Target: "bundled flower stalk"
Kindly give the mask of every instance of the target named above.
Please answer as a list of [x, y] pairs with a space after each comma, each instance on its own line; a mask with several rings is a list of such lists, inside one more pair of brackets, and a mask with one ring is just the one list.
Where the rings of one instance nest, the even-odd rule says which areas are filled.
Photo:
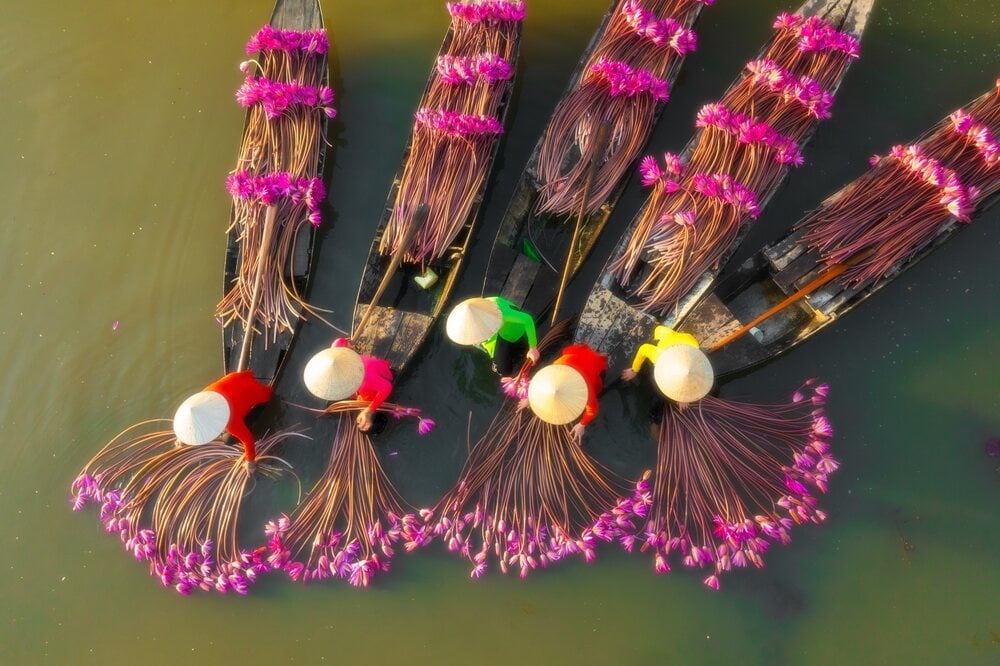
[[167, 422], [156, 420], [137, 424], [119, 434], [90, 461], [72, 484], [72, 507], [78, 511], [91, 502], [100, 504], [100, 517], [106, 532], [118, 535], [124, 546], [139, 561], [149, 561], [150, 574], [185, 596], [196, 589], [221, 592], [234, 591], [244, 596], [253, 582], [270, 568], [262, 549], [251, 550], [240, 547], [237, 532], [238, 518], [255, 473], [273, 478], [289, 465], [271, 453], [280, 443], [296, 433], [286, 432], [273, 434], [256, 443], [256, 450], [252, 453], [219, 439], [199, 447], [180, 444]]
[[[672, 563], [705, 571], [704, 585], [719, 590], [719, 576], [734, 568], [763, 567], [765, 554], [773, 543], [789, 544], [793, 526], [824, 521], [827, 514], [817, 506], [816, 493], [826, 493], [828, 476], [840, 467], [828, 450], [832, 429], [822, 409], [829, 388], [810, 380], [786, 404], [770, 405], [744, 404], [708, 396], [686, 407], [668, 401], [659, 432], [656, 470], [645, 474], [630, 497], [620, 500], [616, 508], [595, 525], [595, 531], [607, 540], [617, 537], [624, 549], [652, 553], [656, 573], [670, 572]], [[622, 529], [632, 523], [639, 529]]]
[[[285, 571], [292, 579], [307, 582], [338, 577], [357, 587], [367, 587], [378, 573], [389, 571], [391, 560], [398, 545], [410, 551], [428, 542], [429, 532], [420, 519], [408, 510], [380, 464], [371, 439], [356, 426], [352, 415], [368, 406], [367, 401], [339, 401], [325, 411], [339, 420], [329, 462], [322, 476], [290, 516], [283, 515], [267, 524], [265, 531], [268, 538], [268, 565]], [[427, 434], [435, 424], [432, 420], [422, 417], [419, 410], [382, 402], [379, 410], [397, 419], [411, 417], [418, 419], [418, 433]]]
[[[216, 315], [227, 326], [237, 320], [264, 333], [264, 344], [274, 340], [280, 332], [293, 328], [306, 307], [295, 283], [294, 251], [299, 233], [320, 223], [319, 208], [326, 196], [319, 179], [319, 162], [325, 120], [336, 116], [333, 91], [326, 86], [328, 41], [325, 30], [308, 31], [278, 30], [266, 25], [247, 42], [247, 54], [258, 56], [240, 65], [247, 77], [235, 95], [239, 104], [248, 109], [246, 126], [236, 168], [226, 182], [234, 202], [230, 229], [238, 229], [240, 250], [236, 279], [217, 306]], [[286, 179], [295, 185], [313, 181], [307, 192], [287, 192], [279, 211], [273, 236], [265, 240], [263, 230], [268, 197], [247, 190], [241, 184], [258, 180]], [[259, 253], [266, 248], [261, 303], [251, 318], [249, 312]]]
[[637, 307], [657, 316], [670, 313], [707, 270], [717, 268], [738, 237], [740, 226], [759, 215], [761, 207], [791, 167], [803, 164], [802, 147], [818, 121], [829, 117], [834, 91], [852, 59], [859, 55], [857, 40], [819, 19], [783, 14], [774, 23], [776, 32], [759, 58], [749, 63], [745, 73], [718, 102], [704, 106], [697, 115], [698, 134], [684, 166], [676, 156], [666, 155], [667, 166], [661, 168], [653, 157], [644, 159], [641, 169], [643, 183], [653, 188], [623, 252], [610, 267]]
[[485, 0], [447, 4], [451, 19], [450, 34], [416, 112], [407, 157], [402, 169], [389, 220], [381, 240], [380, 251], [388, 256], [397, 251], [419, 203], [429, 204], [428, 216], [407, 249], [405, 261], [423, 266], [442, 258], [466, 222], [477, 199], [481, 194], [499, 136], [503, 131], [501, 119], [502, 105], [511, 87], [518, 50], [521, 21], [525, 14], [525, 3], [519, 0]]
[[1000, 191], [999, 145], [994, 137], [1000, 130], [1000, 86], [994, 89], [939, 123], [913, 145], [894, 145], [886, 156], [872, 156], [872, 169], [849, 187], [842, 195], [813, 213], [799, 224], [805, 244], [819, 253], [821, 260], [827, 267], [847, 262], [865, 251], [870, 255], [847, 268], [840, 279], [853, 287], [878, 279], [928, 245], [944, 226], [953, 221], [968, 223], [977, 205]]
[[[713, 0], [619, 0], [615, 5], [608, 25], [594, 49], [575, 90], [561, 102], [543, 136], [536, 174], [540, 184], [537, 209], [540, 213], [571, 214], [580, 210], [588, 167], [595, 159], [598, 166], [584, 211], [592, 214], [608, 199], [646, 142], [651, 131], [657, 107], [668, 100], [670, 82], [676, 74], [685, 55], [696, 48], [696, 35], [691, 28], [702, 6], [713, 4]], [[595, 155], [594, 141], [599, 126], [605, 122], [611, 123], [611, 138], [602, 155]]]

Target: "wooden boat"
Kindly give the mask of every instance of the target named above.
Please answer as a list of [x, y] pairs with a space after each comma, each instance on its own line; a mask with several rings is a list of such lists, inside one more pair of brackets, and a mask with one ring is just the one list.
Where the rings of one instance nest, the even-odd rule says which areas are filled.
[[[277, 332], [254, 332], [247, 367], [260, 380], [266, 383], [274, 383], [280, 373], [283, 363], [301, 324], [301, 319], [294, 329]], [[269, 22], [272, 27], [283, 30], [318, 30], [324, 28], [324, 20], [318, 0], [277, 0]], [[306, 294], [309, 284], [310, 269], [315, 239], [315, 229], [310, 225], [305, 225], [298, 235], [293, 262], [294, 285], [299, 294]], [[231, 372], [237, 368], [244, 334], [244, 327], [240, 321], [235, 321], [223, 330], [223, 348], [225, 372]], [[234, 225], [228, 233], [223, 288], [224, 293], [229, 290], [236, 280], [240, 257], [239, 231]], [[326, 143], [325, 138], [320, 142], [318, 162], [314, 172], [322, 177]], [[328, 121], [323, 115], [320, 133], [321, 138], [326, 136]], [[322, 86], [330, 85], [328, 67], [323, 70]]]
[[[540, 317], [554, 300], [572, 240], [574, 219], [563, 215], [539, 214], [535, 211], [541, 185], [536, 171], [545, 131], [535, 146], [505, 213], [495, 239], [486, 273], [483, 290], [484, 295], [499, 295]], [[629, 180], [624, 173], [619, 183], [597, 211], [584, 217], [570, 266], [569, 277], [575, 275], [596, 243]], [[556, 108], [577, 89], [585, 73], [584, 69], [602, 38], [621, 0], [615, 0], [609, 8], [579, 61]], [[684, 56], [673, 61], [664, 80], [672, 87], [684, 62]], [[666, 103], [657, 106], [650, 130], [657, 125]], [[700, 6], [695, 9], [689, 28], [695, 23], [701, 10]]]
[[[701, 279], [680, 300], [673, 312], [661, 319], [641, 310], [632, 303], [609, 268], [612, 262], [624, 252], [641, 216], [641, 211], [633, 220], [617, 245], [610, 260], [589, 295], [575, 335], [578, 341], [585, 342], [609, 356], [609, 368], [621, 368], [630, 362], [631, 356], [642, 343], [652, 339], [654, 329], [660, 324], [675, 328], [710, 290], [723, 267], [750, 229], [745, 223], [716, 267], [705, 272]], [[839, 30], [860, 39], [869, 19], [875, 0], [809, 0], [795, 12], [804, 17], [817, 16], [827, 21]], [[790, 168], [786, 166], [779, 180], [766, 193], [759, 193], [759, 207], [762, 212], [780, 187]], [[689, 141], [681, 155], [682, 160], [686, 162], [696, 148], [701, 132]], [[834, 95], [849, 68], [846, 67], [838, 81], [829, 90]], [[815, 127], [803, 139], [800, 145], [806, 145]]]
[[[357, 352], [387, 360], [396, 373], [401, 373], [422, 345], [434, 323], [445, 307], [459, 275], [471, 241], [489, 179], [502, 139], [494, 141], [482, 188], [477, 194], [466, 220], [447, 252], [428, 266], [438, 275], [438, 281], [429, 289], [422, 288], [413, 280], [424, 272], [423, 267], [403, 262], [394, 273], [381, 294], [377, 294], [392, 258], [380, 253], [380, 244], [390, 218], [405, 165], [412, 147], [412, 133], [406, 144], [400, 164], [388, 195], [382, 217], [375, 234], [362, 275], [355, 306], [353, 324], [356, 329], [370, 307], [375, 307], [365, 326], [352, 341]], [[513, 87], [513, 77], [502, 84], [505, 88], [497, 115], [498, 120], [505, 126]], [[450, 26], [438, 54], [445, 54], [453, 36], [453, 30]], [[516, 72], [519, 51], [515, 47], [510, 66]], [[433, 81], [433, 72], [425, 87], [422, 99]], [[516, 36], [519, 41], [521, 27], [518, 23]]]
[[[800, 240], [804, 233], [801, 224], [851, 192], [853, 184], [849, 184], [825, 200], [817, 211], [810, 213], [779, 241], [766, 247], [745, 262], [736, 272], [719, 283], [711, 294], [699, 303], [683, 322], [681, 329], [695, 336], [707, 350], [715, 347], [729, 335], [785, 301], [826, 270], [815, 250], [811, 250]], [[951, 217], [943, 225], [931, 241], [906, 260], [896, 264], [887, 273], [852, 287], [836, 278], [794, 302], [783, 307], [745, 334], [709, 353], [716, 376], [732, 375], [765, 363], [805, 341], [852, 310], [945, 243], [966, 226]], [[1000, 198], [1000, 179], [995, 179], [990, 188], [985, 188], [976, 211], [979, 215]]]

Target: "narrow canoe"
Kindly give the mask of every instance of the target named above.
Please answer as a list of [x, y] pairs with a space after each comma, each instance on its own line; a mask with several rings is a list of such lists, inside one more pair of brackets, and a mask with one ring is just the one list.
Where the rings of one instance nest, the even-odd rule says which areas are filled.
[[[466, 252], [469, 247], [492, 169], [503, 138], [493, 143], [482, 186], [476, 195], [466, 220], [447, 252], [429, 266], [438, 276], [438, 281], [429, 289], [420, 288], [413, 279], [424, 272], [420, 266], [403, 262], [393, 276], [377, 303], [365, 327], [352, 342], [359, 353], [386, 359], [397, 374], [401, 373], [419, 350], [436, 320], [446, 305], [462, 268]], [[403, 172], [412, 147], [412, 133], [407, 142], [363, 271], [355, 306], [353, 325], [357, 326], [370, 308], [392, 257], [380, 253], [380, 244], [390, 218]], [[505, 127], [514, 81], [513, 77], [504, 82], [498, 82], [504, 89], [496, 117]], [[450, 26], [438, 54], [445, 54], [453, 37], [453, 30]], [[515, 46], [510, 64], [516, 74], [519, 49]], [[435, 77], [433, 71], [425, 87], [423, 98]], [[519, 22], [515, 38], [519, 41], [521, 27]]]
[[[706, 271], [694, 286], [679, 300], [676, 308], [667, 316], [661, 319], [643, 311], [632, 303], [609, 268], [612, 263], [623, 254], [641, 219], [641, 211], [633, 220], [619, 242], [603, 272], [589, 295], [576, 332], [576, 339], [608, 355], [610, 368], [622, 368], [630, 361], [631, 356], [642, 343], [652, 339], [654, 329], [660, 324], [675, 328], [710, 290], [723, 267], [742, 241], [749, 229], [749, 225], [744, 224], [731, 245], [724, 252], [718, 265]], [[860, 40], [876, 0], [809, 0], [794, 13], [806, 18], [815, 17], [822, 18], [838, 30]], [[758, 205], [762, 213], [780, 187], [790, 169], [787, 165], [774, 185], [765, 192], [758, 192]], [[688, 143], [680, 156], [685, 163], [695, 149], [702, 133], [698, 132]], [[850, 66], [844, 68], [839, 79], [828, 89], [834, 96]], [[808, 142], [814, 130], [815, 125], [799, 144], [800, 148]], [[742, 76], [734, 82], [733, 87], [739, 83]]]
[[[500, 295], [539, 317], [552, 305], [558, 289], [562, 272], [571, 245], [575, 216], [540, 214], [535, 210], [542, 184], [537, 173], [539, 156], [547, 129], [536, 144], [504, 215], [494, 243], [486, 273], [483, 290], [484, 295]], [[585, 216], [570, 267], [570, 278], [577, 272], [593, 248], [627, 185], [629, 171], [625, 171], [612, 192], [595, 212]], [[609, 8], [579, 61], [556, 108], [581, 85], [587, 63], [602, 40], [614, 13], [622, 5], [622, 0], [615, 0]], [[664, 80], [672, 87], [686, 59], [682, 56], [673, 59]], [[700, 5], [693, 9], [684, 27], [691, 28], [702, 10]], [[659, 120], [667, 103], [658, 104], [650, 128], [650, 134]]]
[[[301, 324], [301, 318], [293, 329], [281, 331], [254, 332], [247, 367], [260, 380], [266, 383], [273, 383], [278, 377], [287, 354], [293, 343]], [[324, 28], [324, 20], [318, 0], [277, 0], [269, 22], [272, 27], [282, 30], [319, 30]], [[295, 290], [304, 297], [307, 292], [315, 237], [315, 230], [311, 224], [304, 226], [298, 234], [292, 266]], [[231, 372], [237, 368], [245, 328], [240, 321], [234, 321], [223, 330], [223, 348], [225, 372]], [[241, 251], [238, 230], [234, 224], [228, 233], [224, 275], [224, 294], [236, 283]], [[326, 117], [322, 115], [318, 161], [313, 171], [321, 177], [326, 145], [325, 139], [328, 123]], [[328, 67], [324, 67], [321, 85], [329, 85]]]

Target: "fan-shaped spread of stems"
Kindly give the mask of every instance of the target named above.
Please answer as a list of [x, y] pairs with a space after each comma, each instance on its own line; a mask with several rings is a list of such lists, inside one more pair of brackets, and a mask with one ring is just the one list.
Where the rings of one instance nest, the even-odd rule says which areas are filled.
[[[657, 105], [667, 101], [670, 85], [685, 55], [696, 48], [696, 36], [691, 27], [702, 5], [712, 5], [713, 0], [619, 0], [605, 29], [587, 62], [575, 89], [560, 103], [543, 135], [536, 174], [539, 185], [538, 212], [562, 215], [579, 212], [589, 166], [595, 158], [599, 165], [586, 204], [586, 213], [593, 213], [608, 199], [644, 146], [651, 131]], [[606, 121], [612, 126], [610, 139], [603, 155], [594, 155], [593, 141], [599, 126]]]
[[[342, 401], [331, 405], [326, 411], [339, 421], [329, 461], [323, 474], [292, 514], [269, 522], [264, 530], [268, 539], [268, 565], [285, 571], [292, 579], [306, 582], [331, 578], [344, 578], [353, 586], [367, 587], [376, 574], [388, 571], [397, 543], [409, 551], [428, 541], [429, 529], [406, 508], [380, 463], [370, 437], [358, 429], [354, 421], [354, 414], [368, 406], [368, 402]], [[379, 410], [397, 418], [414, 417], [419, 418], [418, 429], [422, 435], [430, 431], [433, 421], [421, 417], [419, 410], [383, 403]]]
[[380, 245], [380, 252], [389, 255], [395, 252], [419, 204], [426, 203], [429, 209], [427, 218], [411, 242], [404, 261], [425, 265], [443, 257], [464, 225], [483, 190], [495, 145], [503, 129], [499, 117], [502, 102], [511, 85], [519, 38], [519, 22], [524, 17], [525, 3], [488, 0], [484, 2], [448, 3], [448, 10], [452, 18], [450, 33], [415, 115], [409, 146], [390, 214]]
[[[248, 107], [247, 120], [237, 164], [227, 183], [234, 178], [258, 178], [273, 174], [286, 174], [294, 182], [317, 178], [324, 118], [335, 116], [332, 90], [325, 86], [328, 44], [325, 30], [313, 31], [276, 30], [265, 25], [247, 44], [247, 54], [257, 53], [257, 59], [244, 63], [244, 71], [249, 75], [252, 63], [259, 69], [256, 76], [248, 76], [237, 94], [238, 103]], [[319, 191], [307, 213], [304, 200], [282, 199], [263, 274], [260, 304], [253, 322], [247, 322], [257, 270], [257, 260], [262, 246], [265, 211], [258, 197], [234, 196], [230, 229], [237, 229], [240, 250], [235, 282], [227, 287], [227, 292], [216, 308], [216, 315], [227, 325], [235, 320], [260, 328], [266, 340], [273, 340], [279, 332], [292, 328], [306, 306], [297, 290], [294, 278], [294, 248], [307, 220], [314, 225], [319, 225], [319, 207], [326, 195]]]
[[826, 493], [828, 476], [840, 466], [828, 451], [832, 429], [822, 410], [828, 387], [811, 380], [787, 404], [761, 405], [739, 403], [710, 396], [685, 407], [669, 401], [660, 426], [656, 468], [638, 482], [631, 497], [621, 500], [606, 533], [615, 536], [622, 524], [635, 523], [638, 529], [617, 537], [626, 550], [652, 551], [656, 573], [670, 572], [672, 559], [710, 574], [702, 581], [711, 588], [719, 589], [719, 575], [733, 568], [764, 565], [763, 556], [773, 542], [789, 543], [793, 525], [822, 522], [827, 515], [817, 507], [816, 492]]
[[[264, 557], [264, 549], [249, 550], [239, 547], [237, 528], [244, 499], [253, 487], [245, 451], [219, 439], [201, 446], [179, 445], [168, 420], [151, 420], [132, 426], [115, 437], [84, 468], [71, 486], [73, 510], [80, 510], [89, 502], [100, 503], [100, 518], [107, 532], [117, 534], [128, 552], [140, 561], [148, 561], [151, 575], [183, 595], [197, 589], [246, 594], [250, 585], [271, 567]], [[274, 477], [289, 465], [271, 453], [278, 444], [297, 433], [287, 431], [266, 436], [256, 444], [255, 472]]]
[[886, 156], [873, 156], [871, 170], [848, 187], [846, 191], [811, 214], [798, 225], [804, 231], [803, 242], [818, 252], [823, 263], [828, 266], [845, 262], [862, 252], [871, 250], [872, 254], [846, 270], [840, 279], [854, 287], [877, 280], [922, 249], [952, 220], [968, 224], [976, 205], [1000, 191], [1000, 163], [997, 158], [1000, 149], [994, 137], [1000, 130], [1000, 88], [996, 88], [940, 122], [913, 145], [894, 146]]
[[847, 39], [818, 19], [808, 21], [810, 34], [827, 36], [804, 39], [805, 22], [779, 18], [775, 24], [776, 32], [758, 59], [749, 63], [743, 76], [730, 87], [719, 102], [702, 107], [696, 122], [698, 133], [683, 174], [675, 179], [646, 179], [654, 188], [638, 217], [623, 253], [614, 260], [610, 267], [637, 307], [658, 316], [671, 311], [707, 270], [716, 268], [735, 242], [741, 225], [757, 216], [790, 167], [802, 164], [801, 149], [818, 120], [829, 117], [833, 90], [841, 78], [857, 49], [838, 46]]

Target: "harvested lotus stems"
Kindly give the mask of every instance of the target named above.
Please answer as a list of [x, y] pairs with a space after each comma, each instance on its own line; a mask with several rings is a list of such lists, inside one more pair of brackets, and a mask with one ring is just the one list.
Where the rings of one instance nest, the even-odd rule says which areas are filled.
[[821, 19], [782, 13], [774, 23], [776, 32], [759, 58], [747, 64], [746, 71], [718, 103], [708, 104], [698, 112], [696, 126], [699, 130], [693, 150], [686, 162], [667, 152], [661, 162], [653, 157], [644, 158], [640, 168], [642, 183], [653, 188], [625, 249], [610, 268], [640, 309], [659, 316], [670, 312], [705, 272], [720, 265], [737, 239], [741, 226], [757, 216], [790, 167], [803, 164], [801, 148], [818, 122], [829, 117], [835, 89], [851, 61], [859, 55], [859, 42], [851, 35], [839, 32]]
[[871, 170], [855, 182], [839, 197], [802, 221], [797, 227], [804, 231], [803, 242], [818, 253], [824, 265], [830, 266], [846, 262], [866, 251], [868, 256], [846, 270], [841, 279], [854, 288], [878, 279], [928, 245], [944, 226], [953, 220], [960, 224], [969, 223], [977, 205], [1000, 191], [1000, 145], [996, 138], [1000, 131], [1000, 86], [950, 115], [914, 144], [893, 146], [886, 156], [873, 156]]
[[410, 143], [387, 225], [380, 246], [381, 254], [392, 255], [398, 248], [420, 203], [429, 205], [429, 215], [406, 250], [406, 262], [424, 266], [441, 258], [465, 224], [483, 188], [496, 143], [504, 130], [499, 114], [510, 90], [518, 49], [521, 22], [525, 13], [525, 2], [518, 0], [489, 0], [485, 2], [448, 3], [451, 20], [449, 35], [415, 116]]
[[[246, 330], [257, 329], [264, 334], [265, 345], [283, 331], [292, 329], [306, 307], [295, 285], [293, 264], [298, 236], [307, 222], [318, 228], [321, 221], [320, 208], [327, 195], [318, 172], [324, 120], [335, 117], [333, 90], [326, 86], [328, 41], [325, 30], [306, 31], [278, 30], [266, 25], [247, 43], [247, 53], [259, 56], [240, 65], [247, 77], [236, 94], [238, 102], [248, 109], [246, 126], [236, 169], [227, 178], [226, 187], [233, 199], [232, 228], [237, 229], [240, 251], [235, 283], [227, 286], [227, 292], [215, 312], [226, 326], [239, 319]], [[265, 257], [259, 308], [250, 312], [257, 271], [257, 257], [263, 252]], [[272, 205], [278, 206], [277, 225], [269, 237], [265, 237], [265, 210]]]
[[[595, 212], [611, 194], [646, 143], [653, 126], [657, 108], [669, 99], [669, 84], [686, 54], [696, 49], [697, 39], [692, 27], [702, 5], [712, 5], [715, 0], [656, 0], [642, 4], [636, 0], [617, 0], [606, 28], [586, 63], [578, 85], [558, 106], [542, 138], [537, 168], [539, 186], [538, 212], [566, 215], [583, 210], [585, 215]], [[603, 148], [595, 141], [600, 125], [610, 124], [610, 141]], [[599, 166], [585, 203], [583, 190], [591, 163]]]

